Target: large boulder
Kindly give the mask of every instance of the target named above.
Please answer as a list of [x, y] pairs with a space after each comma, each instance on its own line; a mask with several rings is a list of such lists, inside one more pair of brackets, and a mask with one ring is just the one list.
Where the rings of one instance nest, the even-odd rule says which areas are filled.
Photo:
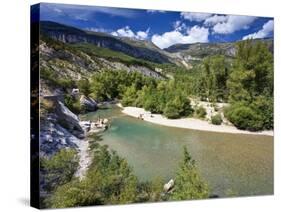
[[80, 103], [83, 108], [87, 111], [96, 111], [98, 107], [97, 104], [97, 102], [90, 97], [85, 97], [87, 96], [83, 95], [80, 98]]
[[164, 190], [164, 192], [168, 192], [173, 188], [175, 183], [173, 179], [172, 179], [167, 183], [165, 184], [163, 188]]
[[62, 102], [59, 101], [57, 102], [56, 113], [58, 117], [58, 122], [64, 127], [70, 131], [71, 133], [79, 138], [84, 138], [85, 136], [84, 130], [83, 129], [79, 122], [80, 121], [77, 115], [76, 115], [69, 110]]

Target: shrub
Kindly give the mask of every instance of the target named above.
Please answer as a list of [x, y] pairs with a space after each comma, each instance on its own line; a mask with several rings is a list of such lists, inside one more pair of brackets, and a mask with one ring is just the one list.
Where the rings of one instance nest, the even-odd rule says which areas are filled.
[[85, 95], [87, 97], [91, 94], [91, 90], [90, 85], [91, 87], [89, 80], [87, 79], [82, 79], [77, 83], [78, 85], [79, 91]]
[[253, 110], [251, 107], [239, 104], [237, 104], [230, 107], [226, 114], [226, 116], [229, 120], [231, 122], [239, 129], [254, 131], [261, 130], [263, 129], [263, 123], [262, 116], [257, 113], [257, 111]]
[[43, 178], [45, 183], [44, 186], [47, 191], [52, 191], [60, 185], [62, 185], [68, 182], [72, 179], [73, 175], [78, 167], [78, 161], [77, 152], [73, 149], [63, 149], [53, 155], [50, 159], [42, 158], [41, 161], [41, 167], [40, 167], [42, 175]]
[[67, 108], [68, 106], [69, 110], [76, 114], [78, 114], [84, 111], [83, 107], [81, 106], [80, 101], [74, 98], [70, 95], [65, 95], [64, 102]]
[[199, 118], [205, 118], [205, 117], [207, 113], [206, 114], [206, 110], [203, 106], [199, 106], [201, 107], [198, 107], [195, 111], [196, 116]]
[[172, 102], [168, 102], [166, 105], [166, 106], [164, 110], [164, 114], [167, 118], [174, 119], [178, 118], [180, 117], [180, 113], [179, 112], [176, 108], [175, 104]]
[[215, 125], [221, 125], [222, 121], [221, 115], [219, 114], [217, 114], [211, 117], [211, 123]]

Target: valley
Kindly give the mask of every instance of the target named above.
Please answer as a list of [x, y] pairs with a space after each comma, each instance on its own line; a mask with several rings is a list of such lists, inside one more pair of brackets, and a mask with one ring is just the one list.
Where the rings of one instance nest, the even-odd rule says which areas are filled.
[[[95, 32], [50, 21], [40, 21], [40, 64], [40, 157], [43, 161], [40, 170], [41, 201], [43, 206], [52, 208], [91, 205], [165, 201], [237, 196], [264, 195], [273, 194], [273, 136], [274, 132], [273, 113], [273, 38], [242, 40], [232, 42], [177, 44], [161, 49], [151, 41], [125, 37], [117, 37], [105, 32]], [[168, 182], [174, 182], [170, 188], [166, 189]]]

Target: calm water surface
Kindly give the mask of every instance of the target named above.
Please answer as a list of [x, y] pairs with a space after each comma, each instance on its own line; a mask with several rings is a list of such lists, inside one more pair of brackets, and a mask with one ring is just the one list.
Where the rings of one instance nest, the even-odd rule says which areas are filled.
[[198, 168], [202, 176], [207, 182], [212, 189], [212, 193], [221, 196], [225, 196], [231, 193], [238, 195], [264, 195], [273, 193], [273, 137], [267, 136], [263, 136], [232, 134], [217, 133], [175, 128], [162, 126], [142, 121], [122, 114], [119, 108], [114, 106], [110, 109], [97, 111], [93, 113], [89, 113], [81, 118], [96, 120], [98, 116], [111, 119], [111, 125], [109, 129], [102, 134], [103, 139], [102, 143], [108, 145], [110, 149], [117, 151], [119, 155], [126, 158], [128, 162], [133, 168], [136, 175], [143, 181], [152, 179], [156, 177], [161, 177], [167, 180], [174, 178], [178, 165], [182, 158], [183, 154], [183, 146], [187, 146], [188, 150], [196, 162]]

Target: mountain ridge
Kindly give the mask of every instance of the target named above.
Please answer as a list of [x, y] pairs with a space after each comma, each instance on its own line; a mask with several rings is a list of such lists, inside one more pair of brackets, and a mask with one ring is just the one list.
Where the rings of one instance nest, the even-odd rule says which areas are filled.
[[65, 43], [91, 43], [96, 45], [99, 47], [108, 48], [115, 51], [119, 51], [131, 56], [158, 63], [170, 63], [169, 58], [165, 55], [164, 55], [157, 51], [150, 49], [141, 47], [133, 46], [119, 39], [109, 35], [105, 33], [97, 33], [85, 31], [74, 27], [50, 21], [40, 21], [40, 30], [41, 34], [47, 36]]

